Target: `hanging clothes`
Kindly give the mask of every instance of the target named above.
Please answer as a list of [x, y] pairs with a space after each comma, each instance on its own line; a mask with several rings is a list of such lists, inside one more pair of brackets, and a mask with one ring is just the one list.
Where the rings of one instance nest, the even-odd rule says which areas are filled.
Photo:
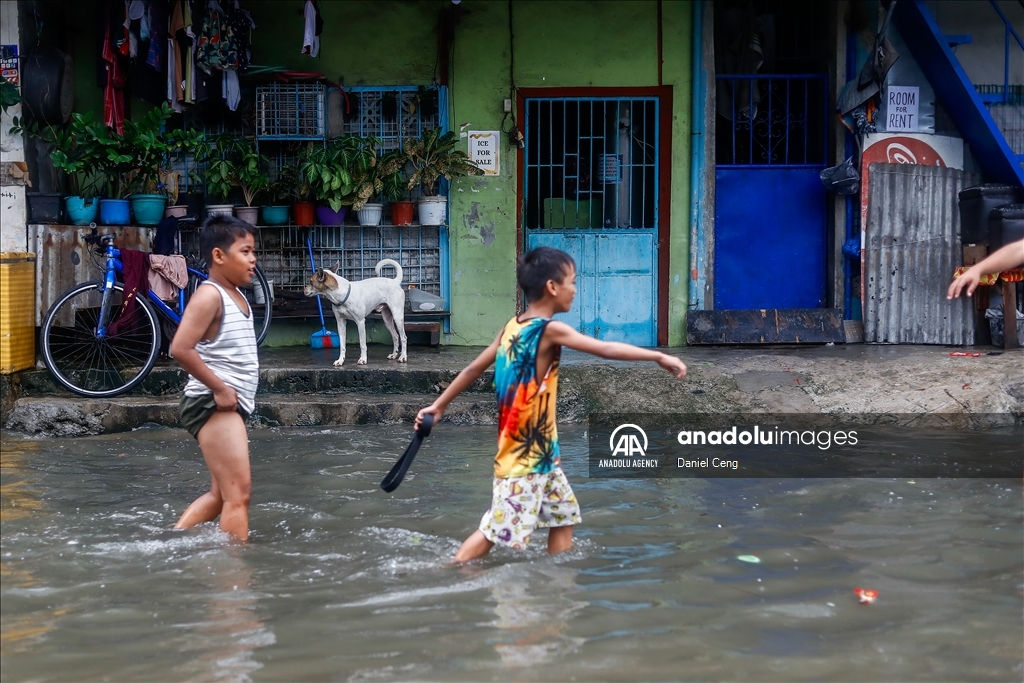
[[180, 255], [166, 255], [150, 254], [149, 259], [148, 286], [159, 298], [166, 301], [176, 299], [179, 291], [188, 285], [188, 276], [187, 265], [185, 257]]
[[313, 57], [318, 56], [320, 45], [319, 35], [322, 30], [322, 20], [319, 15], [319, 11], [312, 0], [306, 0], [304, 15], [305, 19], [303, 43], [301, 54]]
[[[126, 88], [128, 84], [128, 78], [127, 71], [122, 64], [118, 52], [114, 50], [113, 36], [109, 19], [105, 23], [105, 31], [102, 44], [101, 59], [106, 64], [106, 76], [104, 90], [104, 123], [119, 134], [123, 134], [126, 111]], [[108, 4], [108, 12], [114, 11], [112, 6]]]

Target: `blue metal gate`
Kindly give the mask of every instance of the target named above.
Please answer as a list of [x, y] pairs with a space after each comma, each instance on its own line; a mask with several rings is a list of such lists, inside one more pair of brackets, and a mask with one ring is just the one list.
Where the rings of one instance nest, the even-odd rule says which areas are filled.
[[659, 166], [659, 102], [657, 97], [529, 98], [525, 99], [525, 142], [522, 208], [526, 249], [547, 245], [567, 251], [577, 263], [577, 295], [572, 311], [559, 317], [583, 333], [605, 340], [623, 341], [644, 346], [655, 346], [657, 337], [657, 245]]
[[793, 75], [717, 75], [718, 125], [716, 135], [716, 170], [714, 242], [714, 308], [720, 310], [818, 308], [826, 306], [826, 278], [827, 248], [825, 191], [818, 177], [826, 159], [827, 111], [827, 80], [823, 74]]

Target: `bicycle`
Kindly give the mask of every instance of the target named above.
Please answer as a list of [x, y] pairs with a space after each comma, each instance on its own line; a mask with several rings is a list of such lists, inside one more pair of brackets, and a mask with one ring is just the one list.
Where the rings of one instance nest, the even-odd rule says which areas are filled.
[[[173, 309], [150, 290], [146, 298], [124, 293], [124, 285], [116, 280], [116, 274], [123, 271], [120, 250], [113, 245], [115, 235], [97, 235], [95, 224], [91, 224], [92, 233], [83, 239], [106, 259], [103, 279], [83, 283], [68, 290], [51, 306], [42, 324], [41, 343], [45, 365], [61, 385], [75, 394], [95, 398], [113, 397], [128, 392], [143, 381], [156, 364], [161, 347], [161, 326], [158, 321], [158, 314], [175, 326], [179, 325], [190, 295], [208, 276], [199, 268], [188, 266], [189, 286], [179, 292]], [[272, 296], [266, 278], [257, 265], [251, 286], [242, 289], [253, 317], [258, 345], [265, 339], [271, 322]]]

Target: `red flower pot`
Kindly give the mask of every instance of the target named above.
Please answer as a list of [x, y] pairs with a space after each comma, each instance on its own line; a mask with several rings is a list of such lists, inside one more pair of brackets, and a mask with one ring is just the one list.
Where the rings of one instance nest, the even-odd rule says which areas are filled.
[[391, 203], [392, 221], [392, 225], [411, 225], [413, 220], [414, 208], [415, 206], [413, 202], [403, 201]]
[[315, 223], [315, 207], [313, 203], [309, 202], [300, 202], [293, 205], [293, 215], [295, 223], [300, 226], [313, 226]]

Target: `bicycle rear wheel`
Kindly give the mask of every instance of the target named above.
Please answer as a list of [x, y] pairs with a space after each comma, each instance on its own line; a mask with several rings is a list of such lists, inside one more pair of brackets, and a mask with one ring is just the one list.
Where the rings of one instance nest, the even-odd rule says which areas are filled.
[[147, 300], [137, 299], [133, 312], [125, 311], [123, 286], [116, 282], [109, 293], [109, 308], [106, 335], [99, 338], [97, 329], [104, 289], [103, 282], [94, 281], [79, 285], [65, 293], [50, 309], [43, 323], [41, 335], [44, 362], [59, 384], [79, 395], [89, 397], [112, 397], [127, 392], [144, 380], [156, 362], [160, 344], [160, 328], [154, 311]]
[[[269, 331], [271, 321], [273, 293], [265, 276], [257, 265], [252, 282], [239, 288], [248, 303], [252, 313], [257, 345], [262, 344]], [[190, 298], [202, 281], [198, 277], [190, 273], [190, 280], [188, 292]], [[200, 268], [204, 275], [209, 275], [205, 268]]]

